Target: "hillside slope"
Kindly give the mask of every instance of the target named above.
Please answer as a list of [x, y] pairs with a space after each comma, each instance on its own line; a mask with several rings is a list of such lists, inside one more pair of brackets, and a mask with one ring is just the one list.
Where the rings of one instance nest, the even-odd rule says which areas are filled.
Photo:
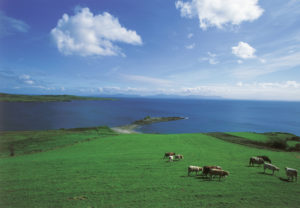
[[[283, 168], [287, 166], [300, 169], [300, 154], [292, 152], [278, 152], [261, 149], [257, 149], [226, 142], [203, 134], [186, 134], [174, 135], [131, 134], [109, 137], [105, 137], [75, 144], [50, 151], [13, 157], [0, 158], [0, 207], [196, 207], [297, 207], [300, 203], [300, 183], [284, 181], [286, 177]], [[203, 177], [187, 176], [187, 169], [188, 165], [219, 165], [230, 172], [230, 176], [220, 182], [216, 178], [211, 181]], [[264, 169], [257, 167], [248, 167], [249, 157], [255, 155], [268, 155], [276, 165], [282, 169], [274, 176], [262, 173]], [[172, 151], [185, 155], [184, 160], [172, 163], [162, 159], [164, 152]]]

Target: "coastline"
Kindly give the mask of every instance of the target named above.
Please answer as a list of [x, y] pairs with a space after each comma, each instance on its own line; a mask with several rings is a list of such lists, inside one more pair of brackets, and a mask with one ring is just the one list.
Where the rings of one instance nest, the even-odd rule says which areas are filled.
[[118, 99], [112, 98], [92, 97], [88, 96], [84, 96], [66, 95], [28, 95], [14, 94], [0, 93], [0, 102], [48, 102], [62, 102], [81, 101], [114, 101]]
[[146, 117], [140, 120], [138, 120], [132, 123], [132, 124], [120, 126], [115, 127], [111, 127], [111, 129], [117, 133], [124, 134], [139, 134], [142, 133], [135, 130], [145, 125], [154, 124], [152, 123], [166, 122], [178, 120], [187, 119], [189, 118], [183, 117], [154, 117], [146, 116]]
[[140, 134], [140, 132], [133, 130], [135, 129], [139, 127], [140, 126], [134, 125], [124, 125], [126, 126], [112, 127], [110, 128], [117, 133], [124, 134]]

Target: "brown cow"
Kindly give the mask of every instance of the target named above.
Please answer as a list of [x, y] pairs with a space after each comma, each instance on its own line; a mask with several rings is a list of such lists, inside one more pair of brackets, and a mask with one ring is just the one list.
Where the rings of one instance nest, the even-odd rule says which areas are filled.
[[262, 158], [256, 157], [251, 157], [249, 161], [249, 166], [252, 166], [250, 165], [254, 166], [254, 164], [258, 164], [260, 166], [262, 164], [264, 164], [264, 160]]
[[176, 153], [172, 152], [166, 152], [164, 155], [163, 159], [168, 158], [170, 157], [168, 156], [175, 156]]
[[269, 157], [264, 155], [262, 156], [258, 156], [256, 157], [261, 158], [265, 161], [269, 163], [271, 163], [271, 161]]
[[180, 159], [184, 159], [183, 155], [179, 154], [177, 155], [175, 155], [175, 159], [179, 160]]
[[210, 180], [212, 180], [212, 176], [219, 176], [219, 182], [221, 178], [221, 177], [225, 177], [229, 175], [229, 172], [227, 171], [222, 170], [218, 169], [210, 169], [209, 173], [210, 177]]
[[223, 169], [219, 166], [204, 166], [203, 169], [202, 174], [206, 176], [207, 176], [207, 175], [211, 169], [219, 169], [219, 170]]

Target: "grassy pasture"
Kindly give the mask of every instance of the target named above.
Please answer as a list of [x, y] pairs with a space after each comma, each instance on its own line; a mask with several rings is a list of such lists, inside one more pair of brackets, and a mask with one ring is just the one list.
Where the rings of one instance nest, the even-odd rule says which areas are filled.
[[65, 129], [56, 130], [38, 131], [8, 131], [0, 132], [0, 158], [5, 157], [12, 154], [15, 155], [20, 155], [33, 153], [37, 152], [41, 152], [62, 147], [70, 145], [88, 140], [97, 139], [108, 136], [116, 135], [116, 133], [109, 128], [104, 126], [100, 127], [81, 128]]
[[[284, 170], [285, 165], [300, 170], [300, 154], [295, 152], [272, 151], [264, 149], [258, 149], [231, 143], [203, 134], [187, 134], [165, 135], [141, 134], [130, 134], [126, 135], [107, 136], [75, 143], [48, 151], [11, 157], [0, 157], [0, 207], [195, 207], [298, 207], [300, 203], [300, 183], [286, 182]], [[187, 176], [187, 169], [188, 165], [219, 165], [230, 172], [230, 176], [220, 181], [217, 179], [209, 180], [200, 176]], [[280, 172], [274, 175], [263, 174], [263, 167], [248, 167], [249, 157], [254, 155], [268, 155], [274, 164], [281, 168]], [[185, 159], [177, 162], [168, 162], [162, 159], [163, 154], [168, 151], [184, 154]], [[89, 137], [87, 132], [85, 136]]]

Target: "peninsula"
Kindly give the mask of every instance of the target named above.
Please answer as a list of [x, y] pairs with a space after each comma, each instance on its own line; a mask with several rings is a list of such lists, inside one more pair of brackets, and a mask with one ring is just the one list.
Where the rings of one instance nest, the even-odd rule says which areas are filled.
[[14, 94], [0, 93], [0, 102], [69, 102], [75, 100], [116, 100], [112, 98], [88, 97], [83, 96], [65, 95], [28, 95]]
[[111, 128], [115, 131], [119, 133], [129, 133], [127, 134], [134, 133], [138, 133], [134, 130], [142, 126], [151, 124], [155, 123], [172, 121], [184, 119], [187, 119], [183, 117], [154, 117], [146, 116], [146, 117], [140, 120], [134, 121], [132, 124], [116, 127]]

